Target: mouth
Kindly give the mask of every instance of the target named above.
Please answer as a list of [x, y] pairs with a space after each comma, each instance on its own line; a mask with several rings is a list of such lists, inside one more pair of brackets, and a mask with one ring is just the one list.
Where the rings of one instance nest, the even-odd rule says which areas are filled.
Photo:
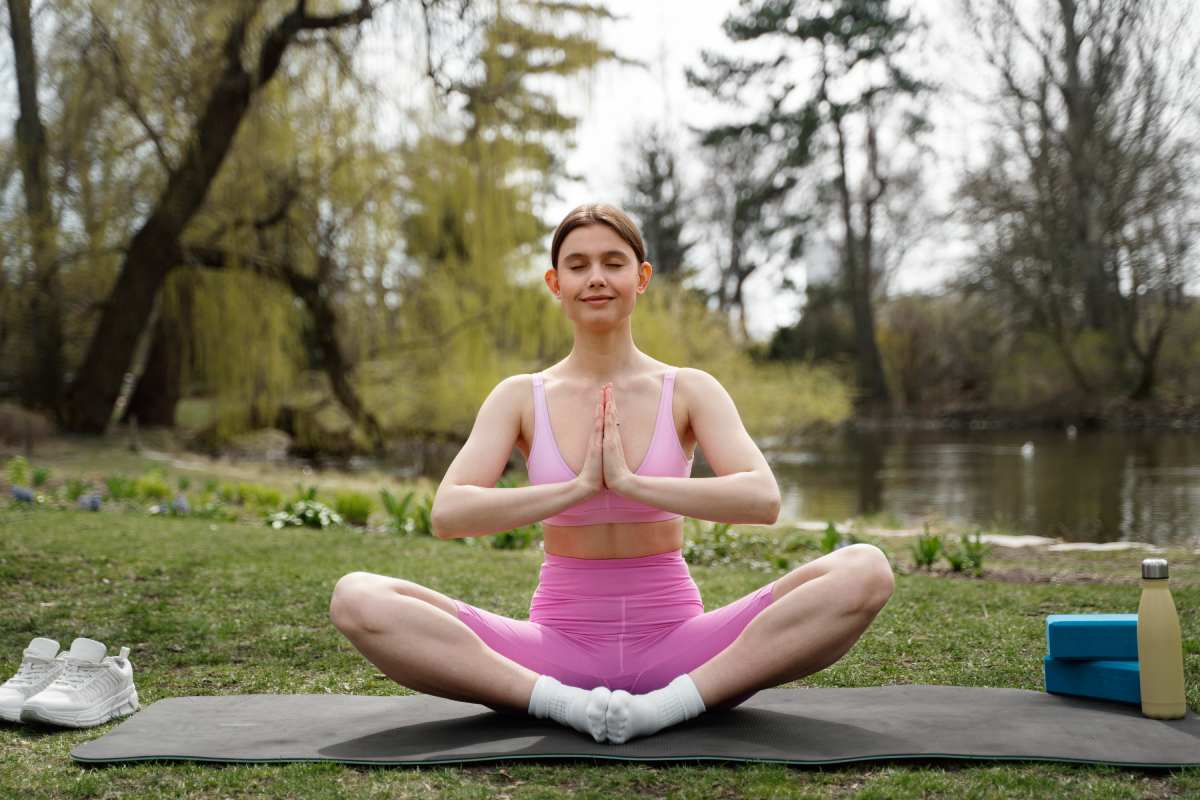
[[600, 305], [614, 298], [610, 297], [600, 297], [596, 298], [588, 298], [583, 301], [589, 304]]

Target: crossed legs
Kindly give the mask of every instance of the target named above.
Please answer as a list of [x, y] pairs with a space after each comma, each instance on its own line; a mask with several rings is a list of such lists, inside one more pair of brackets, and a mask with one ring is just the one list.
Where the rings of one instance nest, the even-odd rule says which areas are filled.
[[[880, 549], [857, 543], [796, 568], [775, 583], [772, 602], [750, 622], [733, 643], [689, 674], [707, 708], [721, 707], [740, 696], [812, 674], [836, 662], [852, 647], [890, 597], [894, 584], [889, 563]], [[410, 581], [355, 571], [339, 580], [333, 592], [330, 611], [333, 623], [363, 655], [391, 679], [414, 690], [458, 700], [481, 703], [499, 711], [526, 712], [538, 674], [489, 648], [458, 616], [453, 599]]]

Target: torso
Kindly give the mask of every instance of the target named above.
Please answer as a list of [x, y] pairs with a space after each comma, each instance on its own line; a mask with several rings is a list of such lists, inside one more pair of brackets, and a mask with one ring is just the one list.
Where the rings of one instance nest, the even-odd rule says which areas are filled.
[[[543, 523], [545, 552], [568, 557], [596, 559], [634, 558], [681, 549], [683, 542], [683, 517], [658, 522], [638, 523], [606, 523], [576, 526], [556, 526]], [[589, 385], [578, 380], [559, 377], [551, 370], [544, 373], [545, 393], [554, 436], [563, 458], [574, 473], [580, 470], [586, 453], [588, 436], [592, 429], [594, 409], [602, 384]], [[630, 469], [636, 471], [649, 450], [667, 366], [656, 361], [652, 370], [614, 383], [614, 394], [621, 421], [621, 442]], [[690, 424], [685, 391], [680, 385], [685, 381], [682, 370], [676, 373], [671, 419], [686, 456], [693, 456], [696, 443]], [[534, 430], [533, 390], [532, 379], [522, 407], [521, 433], [516, 445], [528, 461]]]

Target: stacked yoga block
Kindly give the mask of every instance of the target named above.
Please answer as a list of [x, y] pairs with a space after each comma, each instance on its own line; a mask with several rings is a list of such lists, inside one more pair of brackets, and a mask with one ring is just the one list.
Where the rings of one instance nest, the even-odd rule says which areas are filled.
[[1046, 692], [1089, 697], [1139, 704], [1141, 700], [1137, 634], [1137, 614], [1061, 614], [1047, 616], [1048, 655], [1044, 659]]

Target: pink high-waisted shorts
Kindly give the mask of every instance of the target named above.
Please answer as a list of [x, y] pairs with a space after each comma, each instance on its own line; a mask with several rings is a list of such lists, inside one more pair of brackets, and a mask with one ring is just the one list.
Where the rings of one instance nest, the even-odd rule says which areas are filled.
[[492, 649], [535, 672], [553, 676], [565, 684], [589, 689], [602, 685], [635, 693], [651, 692], [703, 664], [733, 642], [750, 621], [772, 602], [773, 582], [721, 608], [706, 613], [697, 587], [679, 550], [644, 557], [623, 559], [582, 559], [545, 554], [528, 621], [516, 620], [455, 600], [459, 618]]

